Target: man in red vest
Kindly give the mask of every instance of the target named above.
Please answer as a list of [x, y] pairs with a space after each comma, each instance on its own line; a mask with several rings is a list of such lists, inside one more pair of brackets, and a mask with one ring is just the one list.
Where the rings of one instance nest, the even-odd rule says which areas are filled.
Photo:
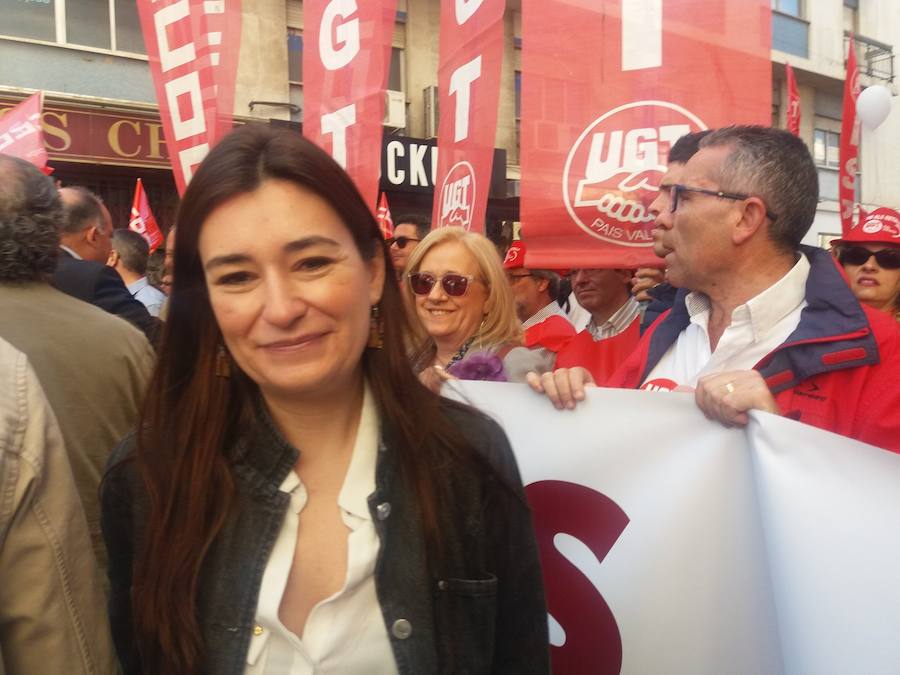
[[560, 279], [558, 273], [548, 270], [524, 268], [524, 260], [526, 248], [523, 240], [515, 240], [506, 253], [503, 265], [514, 296], [515, 308], [525, 334], [525, 346], [540, 351], [551, 365], [554, 361], [558, 352], [569, 343], [576, 333], [573, 326], [557, 301]]

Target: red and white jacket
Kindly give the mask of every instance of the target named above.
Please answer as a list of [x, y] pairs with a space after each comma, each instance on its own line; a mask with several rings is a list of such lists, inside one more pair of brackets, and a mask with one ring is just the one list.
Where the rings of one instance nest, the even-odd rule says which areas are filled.
[[[806, 288], [806, 303], [798, 327], [786, 340], [753, 367], [763, 375], [784, 416], [900, 453], [900, 329], [893, 317], [863, 305], [855, 298], [831, 255], [823, 250], [804, 246], [802, 250], [811, 266]], [[683, 289], [677, 295], [674, 306], [646, 331], [634, 352], [606, 384], [611, 387], [639, 388], [654, 367], [691, 321], [684, 301], [688, 291]]]

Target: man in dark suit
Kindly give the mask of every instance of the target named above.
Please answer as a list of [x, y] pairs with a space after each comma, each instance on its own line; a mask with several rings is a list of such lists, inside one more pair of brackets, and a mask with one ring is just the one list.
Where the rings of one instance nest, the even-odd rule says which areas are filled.
[[52, 285], [61, 291], [129, 321], [146, 335], [151, 344], [155, 343], [160, 325], [158, 320], [151, 316], [143, 304], [131, 296], [119, 274], [106, 264], [111, 251], [112, 220], [109, 212], [97, 196], [82, 188], [76, 187], [66, 187], [59, 191], [62, 200], [64, 213], [60, 236], [60, 253], [57, 268], [51, 279]]

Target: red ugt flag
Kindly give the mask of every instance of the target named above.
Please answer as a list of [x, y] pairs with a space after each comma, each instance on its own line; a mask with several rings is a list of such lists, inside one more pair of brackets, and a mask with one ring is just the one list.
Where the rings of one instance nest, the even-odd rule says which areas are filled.
[[9, 111], [0, 120], [0, 154], [5, 154], [21, 158], [33, 164], [46, 173], [50, 173], [46, 169], [48, 158], [45, 146], [41, 124], [42, 92], [36, 92]]
[[801, 115], [799, 94], [793, 69], [789, 63], [786, 63], [786, 77], [788, 93], [787, 122], [787, 129], [796, 136], [800, 136], [800, 125]]
[[855, 202], [856, 176], [858, 165], [858, 151], [860, 128], [856, 113], [856, 101], [860, 91], [857, 62], [853, 37], [849, 41], [844, 92], [842, 121], [839, 153], [839, 195], [842, 232], [845, 236], [854, 228], [853, 215]]
[[603, 0], [522, 0], [521, 222], [528, 244], [525, 266], [541, 268], [662, 266], [652, 249], [653, 215], [647, 210], [657, 193], [671, 145], [685, 133], [734, 124], [771, 124], [771, 9], [768, 0]]
[[138, 178], [136, 184], [129, 228], [143, 236], [149, 245], [151, 254], [163, 241], [163, 236], [152, 212], [140, 178]]
[[432, 221], [435, 227], [458, 226], [480, 232], [484, 230], [485, 213], [492, 171], [493, 151], [495, 141], [503, 48], [503, 28], [504, 0], [454, 0], [441, 2], [440, 56], [438, 77], [440, 118], [438, 138], [438, 168], [436, 178]]
[[382, 191], [377, 211], [376, 218], [383, 238], [387, 240], [393, 236], [393, 223], [391, 214], [386, 197], [386, 194]]

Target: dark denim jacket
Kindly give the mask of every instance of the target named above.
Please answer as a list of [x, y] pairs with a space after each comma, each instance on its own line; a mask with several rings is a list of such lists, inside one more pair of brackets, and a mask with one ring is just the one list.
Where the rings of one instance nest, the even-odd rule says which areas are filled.
[[[508, 673], [549, 673], [547, 618], [537, 549], [516, 463], [504, 433], [497, 424], [474, 412], [449, 403], [445, 411], [482, 452], [513, 491], [486, 474], [449, 465], [441, 469], [454, 497], [439, 513], [443, 561], [440, 573], [427, 564], [414, 491], [401, 480], [394, 444], [385, 431], [376, 467], [376, 490], [367, 500], [381, 543], [375, 570], [376, 589], [400, 675]], [[289, 504], [289, 496], [277, 489], [299, 456], [266, 419], [237, 443], [231, 454], [237, 490], [235, 507], [203, 565], [197, 608], [211, 674], [238, 675], [244, 672], [263, 573]], [[131, 568], [142, 529], [140, 499], [131, 462], [109, 472], [103, 488], [103, 531], [109, 553], [110, 615], [116, 647], [126, 675], [141, 672], [133, 647], [130, 613]], [[133, 441], [129, 438], [112, 454], [111, 467], [128, 455]]]

